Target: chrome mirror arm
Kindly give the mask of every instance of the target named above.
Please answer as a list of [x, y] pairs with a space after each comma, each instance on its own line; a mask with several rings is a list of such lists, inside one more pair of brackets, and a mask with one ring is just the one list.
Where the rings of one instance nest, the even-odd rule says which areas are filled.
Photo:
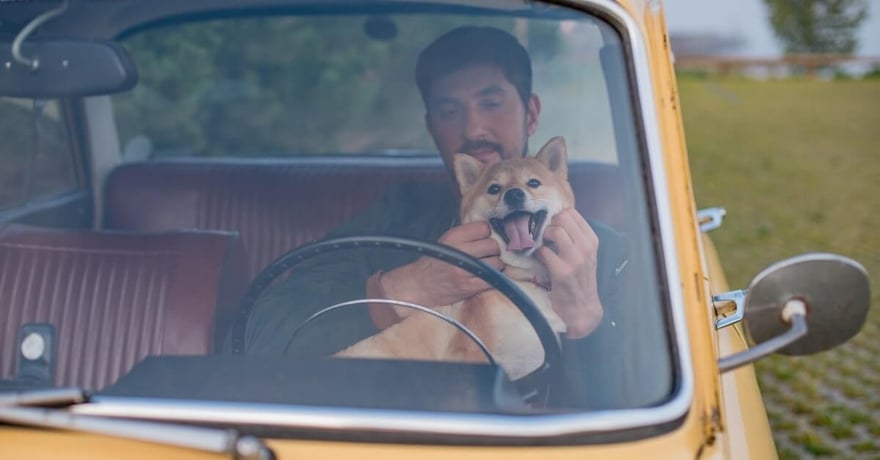
[[782, 319], [791, 326], [788, 331], [781, 335], [773, 338], [754, 347], [731, 356], [719, 359], [718, 364], [721, 374], [752, 362], [776, 351], [790, 344], [808, 333], [806, 318], [806, 305], [800, 299], [791, 299], [785, 305], [782, 312]]

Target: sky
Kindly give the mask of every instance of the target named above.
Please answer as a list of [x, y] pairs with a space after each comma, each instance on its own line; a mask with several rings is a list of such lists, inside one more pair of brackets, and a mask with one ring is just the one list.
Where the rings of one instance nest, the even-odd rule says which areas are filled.
[[[766, 57], [778, 56], [783, 50], [774, 37], [767, 18], [768, 12], [762, 0], [663, 0], [666, 17], [667, 26], [671, 34], [680, 33], [707, 33], [740, 38], [744, 42], [742, 47], [730, 53], [741, 56]], [[865, 56], [880, 57], [880, 0], [868, 0], [868, 17], [862, 24], [859, 31], [859, 46], [855, 54]]]

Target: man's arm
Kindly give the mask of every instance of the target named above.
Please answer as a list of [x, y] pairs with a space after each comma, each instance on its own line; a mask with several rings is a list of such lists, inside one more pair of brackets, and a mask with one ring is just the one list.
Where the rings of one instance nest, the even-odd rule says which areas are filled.
[[[366, 289], [367, 295], [410, 302], [430, 308], [453, 304], [490, 288], [486, 282], [461, 269], [435, 258], [424, 256], [411, 263], [394, 269], [386, 273], [376, 273], [368, 279]], [[498, 242], [490, 238], [491, 230], [486, 222], [474, 222], [452, 228], [440, 237], [439, 243], [449, 245], [485, 262], [499, 270], [503, 265], [499, 256]], [[381, 329], [388, 327], [413, 313], [411, 309], [399, 308], [392, 309], [385, 307], [371, 305], [370, 311], [374, 324]]]

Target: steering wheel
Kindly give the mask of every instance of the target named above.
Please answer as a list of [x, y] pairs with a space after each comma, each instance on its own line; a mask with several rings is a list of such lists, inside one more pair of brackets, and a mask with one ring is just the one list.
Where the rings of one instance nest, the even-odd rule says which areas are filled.
[[[245, 353], [245, 339], [247, 323], [254, 305], [261, 294], [279, 276], [297, 264], [321, 254], [356, 249], [377, 248], [412, 252], [432, 257], [452, 264], [476, 276], [506, 296], [524, 315], [536, 333], [544, 351], [544, 362], [533, 372], [516, 381], [530, 386], [552, 373], [561, 371], [561, 350], [554, 330], [535, 304], [516, 284], [496, 269], [465, 253], [449, 246], [404, 238], [383, 236], [356, 236], [330, 239], [301, 246], [282, 255], [267, 266], [255, 279], [246, 292], [240, 304], [232, 325], [231, 334], [232, 353]], [[339, 304], [326, 308], [313, 315], [309, 320], [344, 305]], [[442, 318], [455, 326], [456, 320], [449, 318]], [[352, 303], [362, 304], [366, 302], [357, 301]], [[466, 331], [469, 336], [474, 335]]]

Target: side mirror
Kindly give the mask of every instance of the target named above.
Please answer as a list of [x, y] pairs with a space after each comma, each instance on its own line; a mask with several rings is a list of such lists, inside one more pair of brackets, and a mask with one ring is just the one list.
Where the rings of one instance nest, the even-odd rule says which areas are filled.
[[866, 319], [870, 305], [870, 289], [867, 271], [858, 262], [835, 254], [812, 253], [798, 256], [775, 263], [761, 272], [754, 278], [745, 292], [743, 317], [749, 337], [757, 345], [746, 351], [720, 359], [718, 363], [721, 372], [732, 370], [774, 352], [790, 355], [805, 355], [827, 350], [846, 342], [860, 331]]

